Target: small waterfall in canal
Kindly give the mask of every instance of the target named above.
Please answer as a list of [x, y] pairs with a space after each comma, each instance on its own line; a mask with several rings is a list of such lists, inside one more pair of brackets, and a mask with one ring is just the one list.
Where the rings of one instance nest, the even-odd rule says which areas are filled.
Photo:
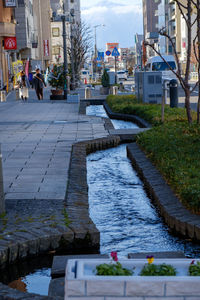
[[[100, 232], [101, 238], [101, 248], [100, 250], [102, 254], [108, 254], [112, 251], [117, 251], [122, 257], [130, 253], [142, 252], [183, 251], [187, 256], [194, 257], [200, 257], [200, 245], [196, 244], [173, 235], [169, 232], [168, 227], [164, 224], [157, 211], [145, 191], [143, 185], [136, 172], [133, 168], [130, 161], [127, 157], [126, 148], [124, 144], [114, 148], [96, 152], [87, 156], [87, 175], [89, 190], [89, 194], [90, 216]], [[87, 109], [87, 114], [106, 117], [107, 116], [104, 110], [103, 106], [89, 106]]]

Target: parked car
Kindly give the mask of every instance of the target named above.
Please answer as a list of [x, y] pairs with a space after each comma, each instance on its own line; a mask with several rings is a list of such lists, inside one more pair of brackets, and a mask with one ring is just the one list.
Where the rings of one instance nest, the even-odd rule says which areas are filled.
[[118, 71], [117, 73], [117, 77], [118, 81], [123, 80], [127, 80], [127, 73], [124, 71]]
[[164, 58], [166, 62], [164, 62], [162, 58], [159, 56], [154, 56], [148, 59], [148, 60], [145, 66], [145, 71], [151, 71], [149, 72], [156, 71], [161, 71], [162, 73], [162, 78], [171, 80], [172, 79], [176, 79], [176, 75], [171, 71], [170, 66], [175, 72], [177, 71], [177, 67], [175, 59], [173, 55], [163, 55], [163, 59]]

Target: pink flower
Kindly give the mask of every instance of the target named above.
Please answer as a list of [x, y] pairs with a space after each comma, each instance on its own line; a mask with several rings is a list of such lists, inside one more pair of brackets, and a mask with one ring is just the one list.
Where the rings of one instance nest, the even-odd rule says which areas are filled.
[[116, 263], [118, 261], [117, 252], [112, 251], [111, 254], [111, 256]]

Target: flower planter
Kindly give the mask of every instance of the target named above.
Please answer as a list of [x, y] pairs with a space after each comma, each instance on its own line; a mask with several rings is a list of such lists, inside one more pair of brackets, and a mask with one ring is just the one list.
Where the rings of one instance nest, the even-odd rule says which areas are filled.
[[129, 270], [134, 268], [134, 272], [132, 276], [98, 276], [95, 274], [96, 266], [105, 263], [110, 264], [110, 259], [93, 259], [85, 260], [81, 259], [79, 260], [69, 260], [66, 268], [65, 291], [65, 300], [72, 300], [74, 296], [84, 300], [89, 299], [103, 299], [108, 300], [120, 298], [120, 300], [132, 299], [129, 297], [144, 297], [141, 299], [146, 300], [150, 297], [160, 297], [159, 300], [169, 299], [169, 297], [173, 297], [173, 299], [184, 299], [188, 300], [192, 297], [199, 297], [200, 293], [200, 276], [188, 276], [188, 269], [192, 260], [190, 259], [156, 259], [154, 264], [169, 264], [175, 267], [177, 271], [177, 276], [139, 276], [143, 266], [148, 262], [144, 259], [136, 259], [120, 260], [121, 265]]
[[52, 89], [51, 91], [50, 100], [64, 100], [63, 91], [64, 90], [58, 89], [54, 89], [56, 90]]
[[62, 95], [63, 94], [63, 90], [61, 89], [54, 89], [56, 90], [52, 89], [51, 91], [52, 95]]

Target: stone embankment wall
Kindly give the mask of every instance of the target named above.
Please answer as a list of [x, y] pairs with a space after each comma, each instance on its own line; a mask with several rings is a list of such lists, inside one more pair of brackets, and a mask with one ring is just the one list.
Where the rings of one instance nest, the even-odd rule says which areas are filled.
[[132, 162], [133, 165], [143, 182], [148, 194], [158, 208], [161, 215], [164, 219], [168, 226], [174, 231], [180, 234], [185, 237], [200, 241], [200, 216], [192, 214], [191, 212], [184, 207], [163, 178], [159, 171], [155, 168], [136, 143], [132, 143], [127, 146], [127, 150], [128, 156]]

